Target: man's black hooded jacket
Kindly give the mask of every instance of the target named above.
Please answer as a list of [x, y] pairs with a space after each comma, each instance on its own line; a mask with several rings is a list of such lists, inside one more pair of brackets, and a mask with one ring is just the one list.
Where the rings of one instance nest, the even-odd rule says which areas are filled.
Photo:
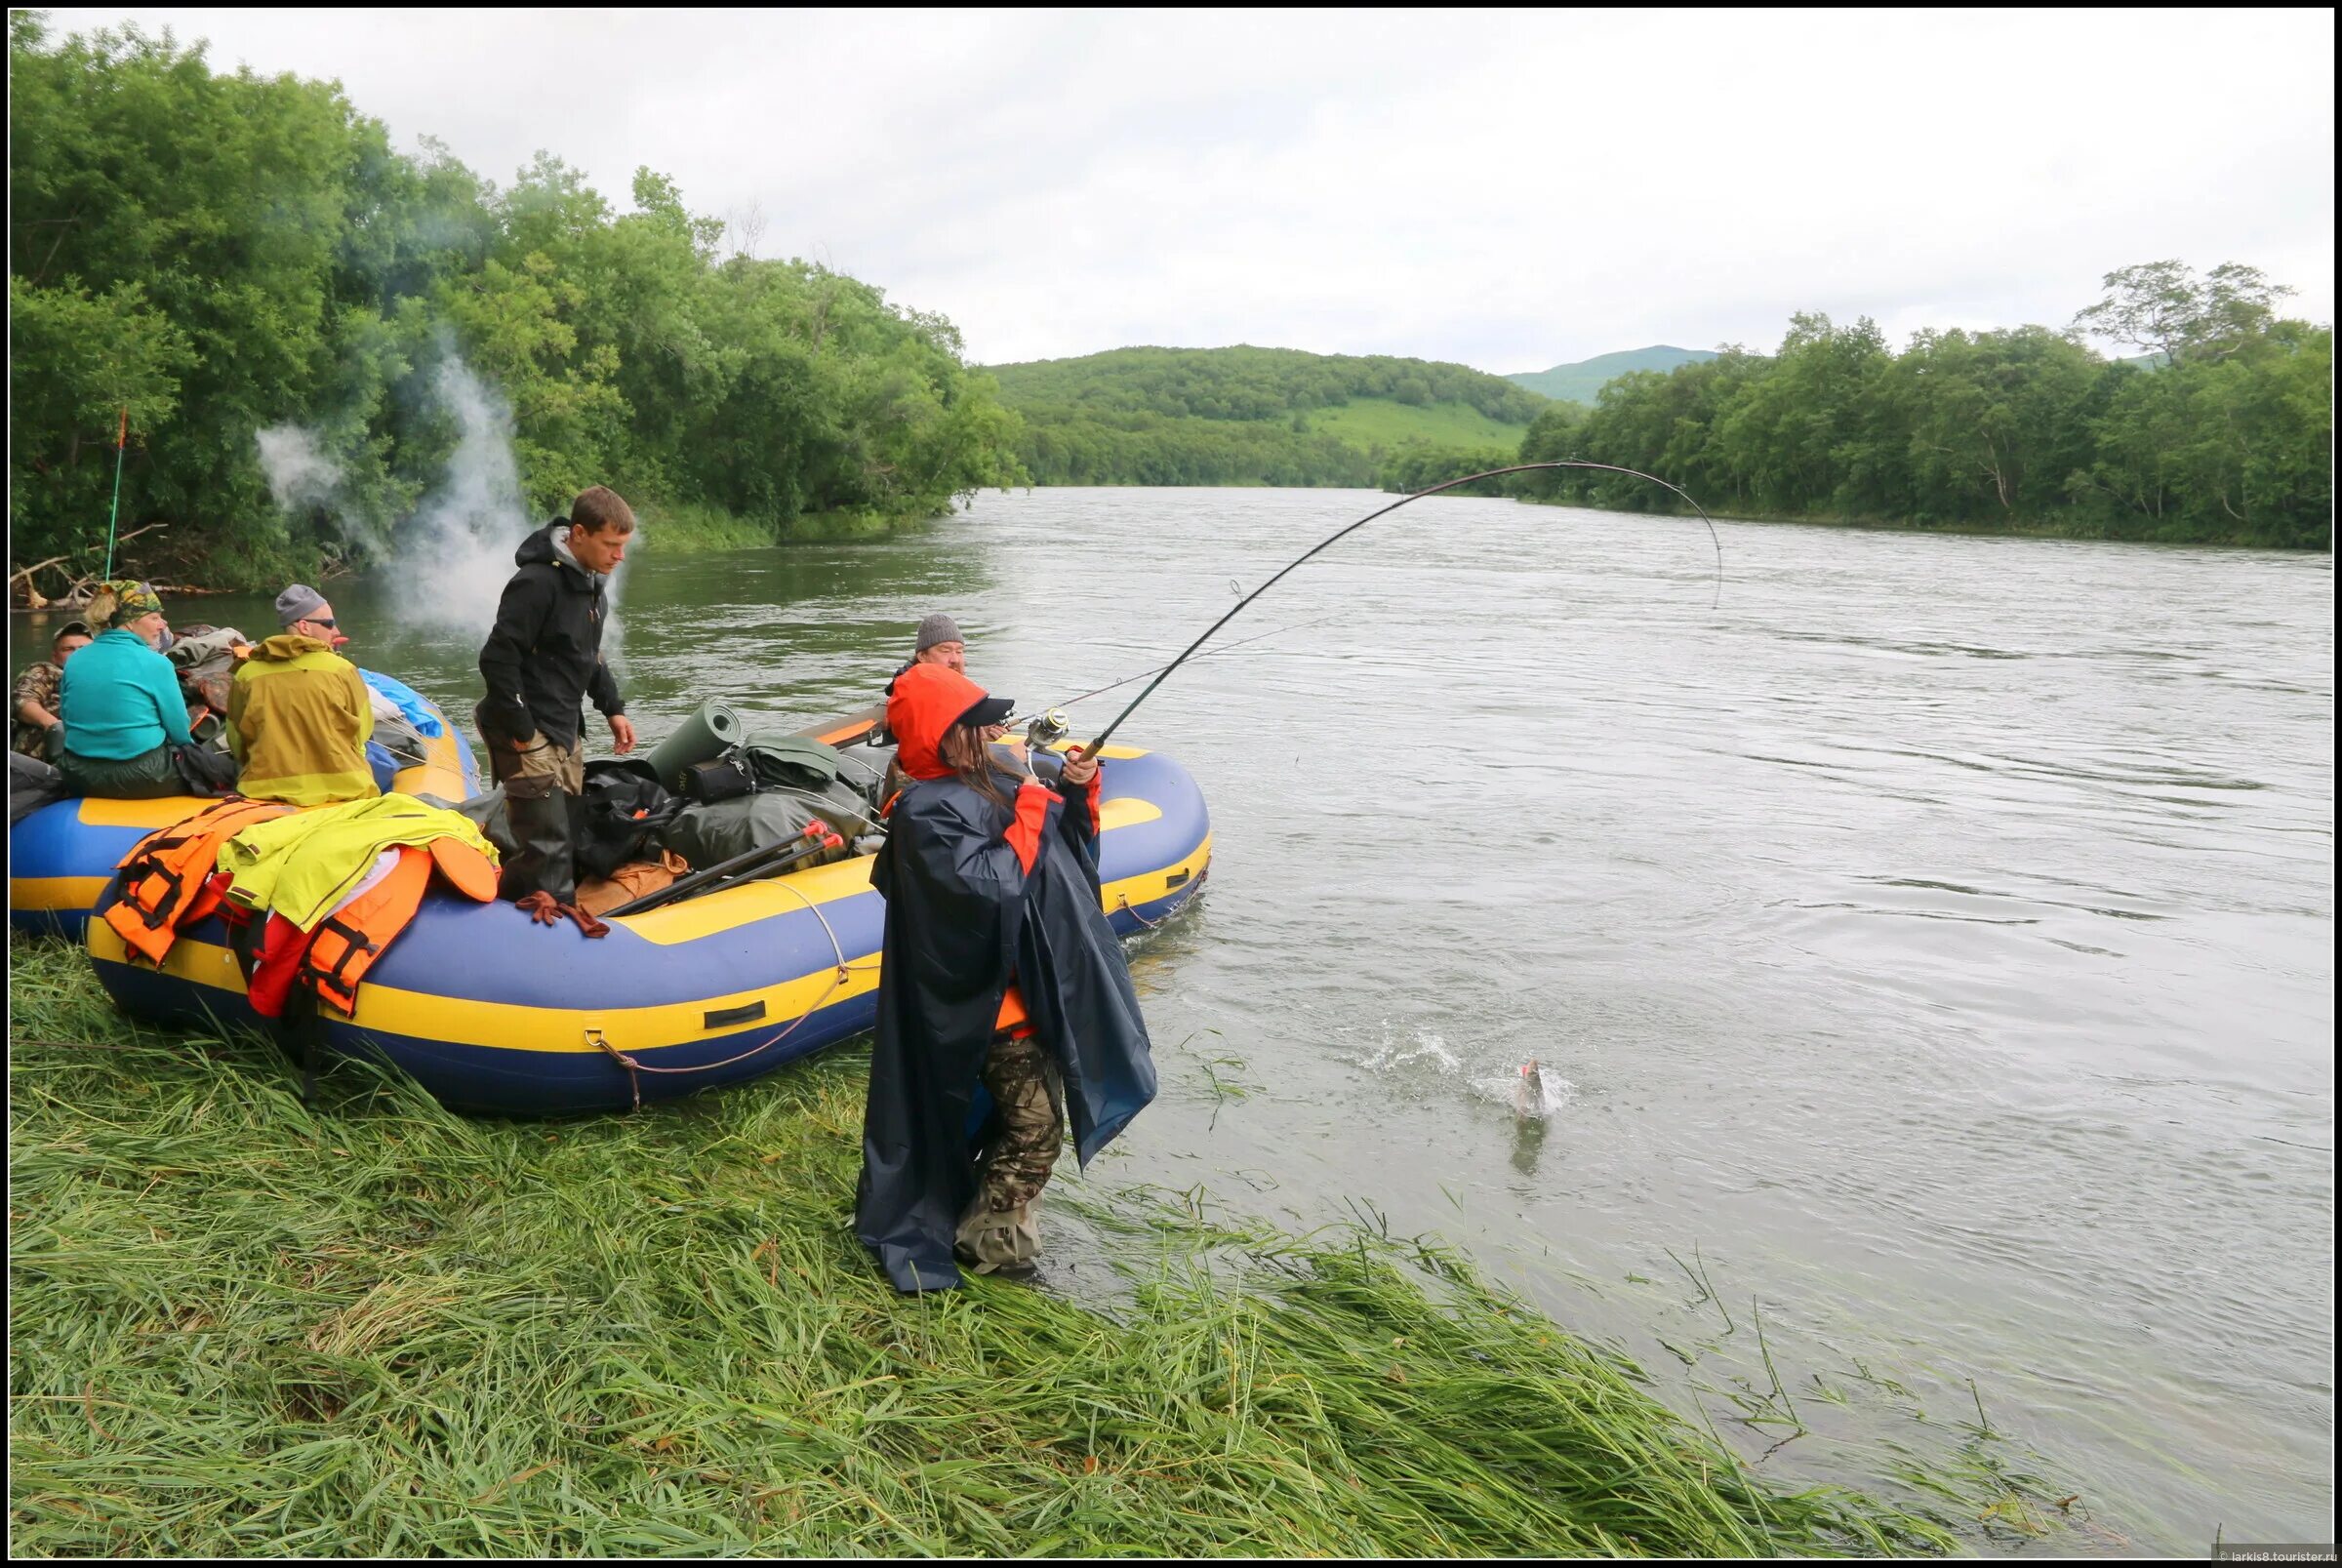
[[494, 626], [478, 658], [488, 691], [480, 716], [489, 743], [525, 741], [536, 731], [562, 747], [576, 743], [580, 736], [583, 699], [589, 698], [604, 716], [624, 711], [615, 680], [598, 653], [607, 610], [604, 576], [589, 573], [554, 547], [553, 534], [569, 525], [558, 519], [527, 537], [514, 554], [517, 570], [505, 588]]

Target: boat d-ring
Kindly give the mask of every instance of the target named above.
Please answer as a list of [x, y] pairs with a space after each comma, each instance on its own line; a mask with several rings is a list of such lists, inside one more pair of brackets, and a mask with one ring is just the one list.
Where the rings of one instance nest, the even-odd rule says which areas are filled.
[[584, 1030], [586, 1042], [605, 1054], [626, 1070], [633, 1101], [633, 1109], [640, 1110], [642, 1103], [640, 1089], [639, 1064], [632, 1058], [612, 1045], [601, 1028], [589, 1026]]

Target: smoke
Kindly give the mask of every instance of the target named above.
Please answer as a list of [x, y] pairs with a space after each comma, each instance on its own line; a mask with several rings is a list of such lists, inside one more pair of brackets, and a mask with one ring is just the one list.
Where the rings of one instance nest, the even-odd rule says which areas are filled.
[[323, 452], [315, 433], [297, 425], [285, 424], [261, 430], [256, 434], [260, 460], [275, 503], [286, 511], [299, 511], [317, 506], [331, 507], [343, 477], [341, 465]]
[[[441, 474], [411, 514], [396, 525], [368, 527], [350, 512], [342, 466], [327, 454], [317, 430], [286, 423], [258, 434], [261, 461], [276, 503], [289, 511], [324, 507], [347, 540], [362, 532], [387, 541], [380, 569], [389, 587], [392, 609], [402, 620], [483, 640], [492, 625], [505, 583], [514, 571], [513, 551], [541, 519], [532, 517], [520, 484], [510, 406], [443, 341], [443, 354], [424, 390], [424, 404], [454, 424], [457, 443]], [[605, 585], [609, 612], [603, 638], [604, 655], [617, 666], [622, 646], [617, 609], [621, 569]]]
[[[514, 569], [513, 551], [537, 522], [523, 499], [514, 453], [512, 417], [505, 399], [451, 351], [442, 361], [431, 385], [431, 404], [454, 420], [460, 438], [439, 484], [401, 530], [392, 564], [399, 611], [412, 619], [483, 638], [493, 623], [503, 588]], [[623, 639], [618, 603], [624, 568], [607, 579], [602, 654], [615, 668], [623, 669]]]
[[441, 363], [430, 384], [430, 405], [455, 421], [459, 440], [437, 486], [399, 531], [390, 568], [396, 605], [401, 615], [426, 623], [484, 636], [493, 622], [503, 585], [513, 570], [512, 553], [532, 523], [521, 492], [512, 443], [512, 420], [507, 404], [452, 352]]

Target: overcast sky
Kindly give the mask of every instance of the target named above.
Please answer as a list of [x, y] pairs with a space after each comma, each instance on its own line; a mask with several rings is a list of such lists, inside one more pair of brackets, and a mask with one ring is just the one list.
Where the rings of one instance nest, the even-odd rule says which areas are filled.
[[2280, 12], [1123, 14], [266, 11], [59, 8], [60, 31], [133, 20], [211, 42], [214, 66], [334, 78], [405, 147], [432, 134], [480, 174], [505, 184], [539, 147], [554, 151], [623, 208], [638, 164], [674, 176], [695, 212], [765, 218], [757, 255], [815, 258], [955, 320], [979, 362], [1068, 356], [1127, 344], [1258, 344], [1423, 356], [1511, 373], [1646, 344], [1774, 346], [1794, 309], [1874, 315], [1896, 342], [1918, 326], [2064, 325], [2116, 266], [2160, 259], [2252, 263], [2298, 290], [2295, 312], [2333, 319], [2333, 12]]

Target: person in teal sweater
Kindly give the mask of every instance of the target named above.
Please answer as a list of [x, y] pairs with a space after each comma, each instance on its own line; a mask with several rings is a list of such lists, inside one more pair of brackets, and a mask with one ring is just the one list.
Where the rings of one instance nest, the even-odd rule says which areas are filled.
[[115, 798], [150, 798], [190, 792], [174, 764], [173, 748], [193, 742], [175, 669], [158, 650], [168, 630], [160, 599], [145, 583], [106, 583], [92, 600], [92, 621], [103, 617], [108, 626], [64, 666], [61, 704], [64, 733], [58, 768], [75, 793]]

